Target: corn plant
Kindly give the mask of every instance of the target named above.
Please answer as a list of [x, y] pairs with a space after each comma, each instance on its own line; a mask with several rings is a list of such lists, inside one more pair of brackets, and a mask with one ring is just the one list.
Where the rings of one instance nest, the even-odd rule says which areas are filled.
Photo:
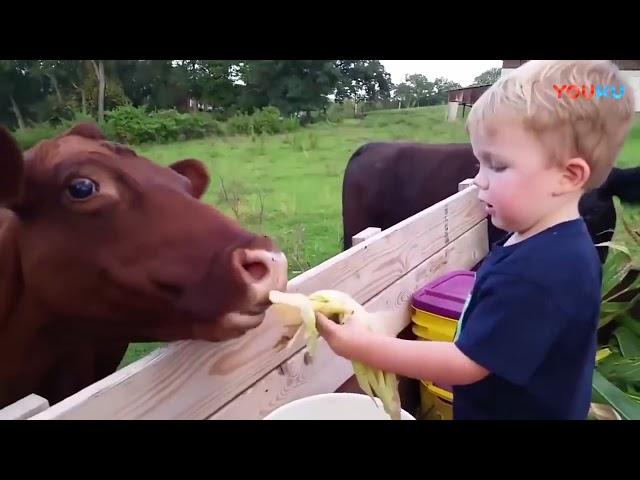
[[631, 315], [631, 311], [640, 301], [640, 231], [633, 229], [625, 215], [621, 204], [616, 202], [617, 217], [625, 232], [624, 239], [601, 244], [609, 247], [609, 255], [603, 269], [602, 301], [599, 328], [611, 330], [612, 334], [599, 346], [593, 380], [593, 389], [592, 402], [607, 405], [616, 411], [621, 418], [640, 420], [640, 320]]

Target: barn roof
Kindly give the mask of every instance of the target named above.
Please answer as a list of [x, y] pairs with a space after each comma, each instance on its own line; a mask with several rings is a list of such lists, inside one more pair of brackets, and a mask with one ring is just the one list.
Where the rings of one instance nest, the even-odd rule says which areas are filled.
[[450, 102], [454, 101], [464, 105], [473, 105], [477, 100], [492, 84], [485, 84], [483, 85], [475, 85], [467, 87], [459, 88], [448, 90], [448, 101]]

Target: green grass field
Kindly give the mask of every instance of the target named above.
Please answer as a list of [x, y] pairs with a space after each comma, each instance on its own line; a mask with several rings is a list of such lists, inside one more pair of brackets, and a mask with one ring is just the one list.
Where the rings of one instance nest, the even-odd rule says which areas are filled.
[[[289, 258], [289, 278], [341, 252], [342, 247], [341, 206], [341, 185], [343, 172], [350, 155], [363, 143], [380, 140], [401, 140], [437, 143], [468, 141], [462, 118], [453, 123], [445, 122], [446, 110], [444, 106], [372, 112], [363, 120], [346, 120], [338, 124], [320, 123], [287, 135], [251, 137], [210, 138], [164, 145], [147, 145], [136, 148], [137, 152], [163, 165], [185, 158], [196, 158], [206, 163], [213, 181], [203, 199], [230, 216], [236, 216], [246, 228], [272, 236]], [[625, 166], [640, 166], [640, 121], [637, 120], [621, 155], [619, 164]], [[158, 344], [131, 344], [121, 365], [126, 365], [156, 348]], [[636, 220], [640, 220], [640, 209], [627, 207], [626, 211]]]

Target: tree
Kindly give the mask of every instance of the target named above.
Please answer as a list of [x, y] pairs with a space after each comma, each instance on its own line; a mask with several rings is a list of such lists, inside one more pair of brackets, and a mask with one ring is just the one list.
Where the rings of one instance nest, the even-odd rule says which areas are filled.
[[34, 66], [34, 74], [45, 76], [50, 80], [58, 101], [59, 103], [63, 103], [63, 99], [58, 81], [58, 77], [64, 67], [64, 60], [38, 60]]
[[336, 103], [342, 103], [345, 99], [350, 99], [354, 101], [354, 108], [357, 108], [357, 104], [364, 101], [373, 102], [389, 99], [393, 85], [389, 74], [379, 60], [337, 60], [336, 67], [340, 74], [336, 87], [335, 96]]
[[413, 94], [414, 106], [424, 106], [430, 104], [430, 99], [435, 93], [435, 86], [433, 82], [429, 81], [427, 77], [421, 74], [414, 74], [405, 76], [405, 80], [410, 86]]
[[[40, 77], [34, 73], [37, 64], [37, 60], [0, 60], [0, 109], [2, 120], [10, 124], [16, 125], [21, 129], [26, 128], [26, 120], [31, 113], [30, 109], [45, 98], [48, 92], [48, 85], [43, 83]], [[6, 113], [11, 112], [13, 119]]]
[[89, 62], [85, 60], [66, 60], [59, 66], [58, 70], [64, 72], [65, 78], [73, 88], [76, 94], [80, 96], [80, 103], [83, 115], [87, 115], [87, 97], [90, 93], [91, 86], [92, 86]]
[[429, 102], [428, 105], [446, 104], [448, 99], [448, 91], [455, 89], [462, 88], [462, 86], [456, 82], [447, 79], [442, 77], [434, 79], [434, 94], [428, 98]]
[[462, 87], [459, 84], [442, 77], [437, 78], [432, 82], [425, 76], [421, 74], [413, 74], [405, 76], [405, 82], [397, 86], [394, 93], [394, 99], [398, 101], [407, 108], [418, 106], [426, 106], [442, 104], [447, 102], [448, 90]]
[[404, 82], [396, 86], [394, 93], [394, 100], [400, 101], [400, 106], [403, 105], [407, 108], [411, 108], [417, 102], [417, 98], [414, 87], [410, 83]]
[[199, 99], [215, 107], [226, 109], [237, 103], [240, 92], [241, 86], [236, 84], [234, 76], [235, 67], [238, 62], [226, 60], [199, 60], [196, 64], [195, 75], [194, 79], [199, 88], [200, 95]]
[[188, 69], [183, 65], [183, 61], [163, 60], [119, 60], [116, 65], [117, 75], [121, 82], [124, 92], [134, 106], [148, 106], [152, 109], [164, 109], [180, 107], [186, 107], [191, 91], [191, 87]]
[[482, 73], [475, 78], [472, 85], [487, 85], [495, 83], [499, 79], [501, 75], [501, 68], [492, 68]]
[[327, 95], [334, 92], [340, 77], [340, 73], [335, 66], [335, 62], [330, 60], [259, 60], [257, 61], [242, 61], [239, 72], [240, 78], [245, 85], [242, 91], [240, 102], [243, 110], [252, 111], [270, 105], [277, 107], [283, 114], [288, 116], [295, 113], [305, 111], [309, 119], [311, 111], [323, 109], [328, 102]]

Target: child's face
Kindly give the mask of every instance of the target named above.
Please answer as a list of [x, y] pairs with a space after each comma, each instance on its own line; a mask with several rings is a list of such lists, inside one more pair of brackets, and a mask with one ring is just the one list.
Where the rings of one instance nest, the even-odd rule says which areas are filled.
[[522, 233], [536, 226], [542, 219], [551, 214], [556, 207], [553, 191], [559, 184], [562, 170], [548, 162], [548, 154], [537, 139], [515, 122], [500, 122], [490, 133], [487, 129], [477, 129], [471, 133], [471, 141], [474, 153], [480, 163], [479, 172], [474, 180], [479, 189], [479, 199], [484, 203], [494, 225], [506, 231]]

